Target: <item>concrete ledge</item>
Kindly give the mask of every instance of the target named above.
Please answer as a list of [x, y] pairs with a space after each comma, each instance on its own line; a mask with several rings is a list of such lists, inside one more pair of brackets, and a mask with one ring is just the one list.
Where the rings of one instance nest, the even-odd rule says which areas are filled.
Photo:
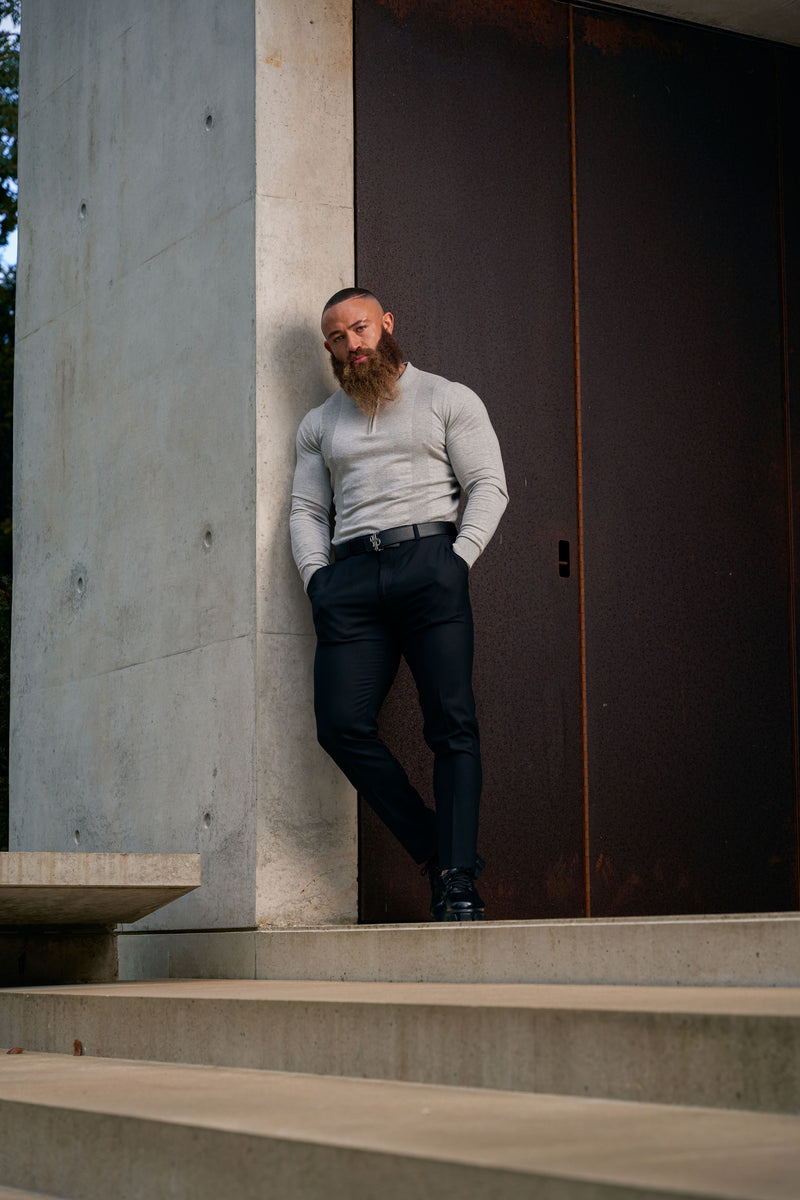
[[187, 855], [21, 852], [0, 852], [0, 926], [55, 925], [112, 925], [135, 922], [175, 899], [199, 887], [201, 882], [200, 855]]
[[759, 1111], [800, 1113], [800, 989], [678, 988], [504, 984], [355, 983], [220, 980], [158, 982], [0, 992], [0, 1040], [28, 1051], [71, 1054], [77, 1038], [89, 1056], [355, 1077]]
[[421, 1194], [447, 1200], [481, 1197], [509, 1200], [662, 1200], [702, 1196], [706, 1200], [796, 1200], [800, 1165], [800, 1120], [796, 1117], [514, 1093], [204, 1067], [169, 1066], [87, 1058], [23, 1054], [0, 1058], [0, 1159], [7, 1184], [94, 1200], [105, 1200], [111, 1187], [115, 1200], [178, 1195], [200, 1200], [271, 1195], [301, 1200], [398, 1200]]
[[201, 856], [195, 855], [93, 854], [34, 852], [0, 852], [0, 987], [111, 981], [118, 976], [117, 940], [112, 928], [118, 924], [134, 922], [201, 885]]
[[800, 913], [749, 915], [507, 922], [455, 925], [334, 926], [316, 929], [124, 934], [119, 937], [120, 979], [192, 978], [455, 982], [745, 986], [752, 987], [800, 987]]

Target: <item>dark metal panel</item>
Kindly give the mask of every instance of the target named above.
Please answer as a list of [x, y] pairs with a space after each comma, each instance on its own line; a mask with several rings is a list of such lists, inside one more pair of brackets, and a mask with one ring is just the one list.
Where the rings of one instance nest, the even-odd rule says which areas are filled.
[[[486, 771], [480, 849], [490, 865], [480, 885], [493, 918], [582, 914], [583, 897], [582, 817], [576, 576], [559, 575], [558, 542], [576, 543], [567, 76], [567, 9], [545, 0], [478, 5], [445, 0], [434, 5], [410, 0], [356, 0], [356, 146], [358, 282], [372, 288], [395, 313], [397, 335], [415, 365], [467, 383], [486, 401], [504, 450], [511, 500], [499, 533], [471, 575], [477, 629], [476, 688]], [[361, 913], [365, 921], [424, 919], [428, 892], [412, 866], [366, 810], [361, 821]], [[403, 675], [383, 709], [384, 732], [429, 802], [431, 763], [422, 741], [413, 684]]]
[[797, 905], [795, 885], [788, 546], [778, 240], [776, 112], [773, 50], [762, 44], [632, 17], [583, 13], [576, 16], [578, 188], [592, 915], [783, 909]]
[[776, 52], [778, 83], [778, 114], [781, 167], [781, 194], [784, 338], [784, 362], [788, 425], [791, 451], [789, 456], [790, 482], [790, 500], [792, 511], [792, 549], [794, 673], [795, 791], [795, 893], [800, 908], [800, 863], [798, 799], [798, 697], [800, 693], [798, 674], [798, 635], [800, 631], [798, 584], [800, 580], [800, 213], [800, 126], [796, 117], [800, 109], [800, 50], [781, 46]]

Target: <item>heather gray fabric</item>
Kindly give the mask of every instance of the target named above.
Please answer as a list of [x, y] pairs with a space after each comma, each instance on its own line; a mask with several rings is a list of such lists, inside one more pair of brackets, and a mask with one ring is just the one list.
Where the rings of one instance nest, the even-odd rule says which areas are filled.
[[462, 487], [468, 498], [454, 550], [471, 566], [488, 543], [508, 502], [507, 489], [499, 445], [483, 403], [471, 389], [408, 365], [400, 378], [398, 398], [382, 407], [374, 418], [366, 417], [341, 389], [307, 414], [299, 427], [290, 523], [293, 555], [306, 587], [314, 571], [330, 562], [330, 503], [335, 508], [334, 545], [365, 534], [411, 523], [455, 520]]

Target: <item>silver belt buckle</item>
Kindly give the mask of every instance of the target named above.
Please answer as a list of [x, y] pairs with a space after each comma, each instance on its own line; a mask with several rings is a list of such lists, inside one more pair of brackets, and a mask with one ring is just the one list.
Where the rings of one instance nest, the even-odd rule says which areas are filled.
[[376, 552], [382, 549], [379, 535], [377, 532], [373, 532], [370, 536], [370, 540], [372, 548]]

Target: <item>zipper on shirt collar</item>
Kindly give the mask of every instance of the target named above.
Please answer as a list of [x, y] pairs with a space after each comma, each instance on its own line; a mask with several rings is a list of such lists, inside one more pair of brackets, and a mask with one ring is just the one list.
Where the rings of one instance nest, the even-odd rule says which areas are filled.
[[[367, 431], [368, 435], [374, 432], [376, 422], [377, 414], [380, 409], [382, 401], [379, 401], [375, 411], [370, 416]], [[406, 360], [402, 364], [402, 368], [400, 372], [400, 378], [403, 375], [408, 364]]]

